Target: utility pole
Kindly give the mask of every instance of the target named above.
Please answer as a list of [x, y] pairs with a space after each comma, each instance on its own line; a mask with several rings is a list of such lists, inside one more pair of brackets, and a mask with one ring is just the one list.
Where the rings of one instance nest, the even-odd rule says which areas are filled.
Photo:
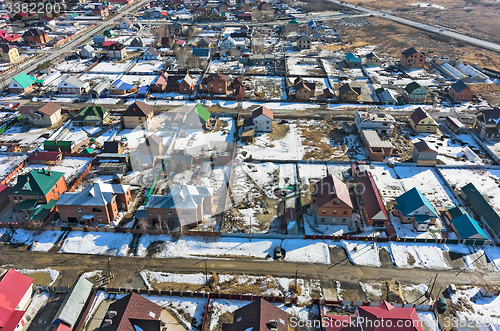
[[250, 228], [249, 237], [249, 241], [251, 241], [252, 229], [252, 218], [250, 215]]
[[205, 272], [206, 280], [206, 284], [208, 284], [208, 275], [207, 264], [207, 260], [205, 260]]
[[298, 266], [296, 266], [295, 282], [295, 291], [297, 294], [298, 296]]
[[108, 258], [108, 270], [110, 277], [112, 273], [110, 262], [111, 258]]

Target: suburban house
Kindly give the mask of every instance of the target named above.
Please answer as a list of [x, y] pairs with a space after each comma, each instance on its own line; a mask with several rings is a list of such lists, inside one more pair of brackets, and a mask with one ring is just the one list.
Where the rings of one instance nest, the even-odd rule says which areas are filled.
[[211, 128], [210, 117], [211, 116], [207, 109], [199, 103], [186, 115], [185, 122], [185, 127], [190, 129], [194, 128], [203, 129], [207, 129]]
[[108, 310], [99, 329], [101, 331], [115, 331], [154, 330], [161, 330], [161, 325], [160, 316], [162, 312], [162, 307], [154, 303], [134, 292], [133, 292], [110, 304]]
[[352, 103], [357, 102], [359, 97], [361, 93], [361, 88], [359, 87], [353, 87], [348, 83], [342, 85], [339, 89], [339, 101], [341, 102]]
[[124, 148], [124, 144], [123, 142], [114, 140], [116, 141], [107, 141], [103, 143], [102, 151], [100, 152], [105, 153], [118, 154], [123, 152]]
[[154, 116], [153, 106], [140, 101], [137, 101], [132, 104], [122, 113], [122, 117], [125, 129], [135, 129], [139, 127], [143, 130], [149, 130]]
[[137, 151], [139, 154], [150, 155], [162, 155], [163, 149], [164, 147], [162, 138], [158, 136], [153, 134], [146, 138], [144, 142], [143, 142], [137, 146]]
[[464, 200], [476, 215], [478, 218], [489, 231], [493, 236], [496, 242], [499, 243], [500, 241], [500, 217], [491, 205], [472, 183], [469, 183], [461, 188], [461, 195]]
[[288, 315], [285, 311], [266, 301], [262, 297], [234, 311], [233, 316], [233, 323], [222, 323], [222, 331], [240, 331], [244, 330], [267, 331], [288, 331]]
[[211, 74], [203, 78], [201, 82], [200, 86], [202, 93], [213, 94], [220, 94], [224, 95], [227, 93], [228, 77], [229, 76], [217, 73], [215, 74]]
[[19, 107], [19, 112], [23, 115], [23, 119], [27, 119], [33, 126], [48, 127], [52, 126], [58, 122], [62, 119], [61, 111], [62, 107], [58, 104], [53, 102], [50, 102], [41, 107], [25, 106]]
[[382, 87], [375, 90], [375, 91], [381, 103], [385, 105], [396, 105], [398, 102], [392, 91], [390, 89], [386, 89]]
[[94, 9], [92, 9], [92, 15], [95, 16], [99, 16], [105, 18], [109, 15], [109, 8], [105, 4], [101, 4], [94, 7]]
[[96, 53], [94, 48], [88, 44], [84, 45], [86, 46], [83, 46], [80, 52], [80, 56], [84, 58], [94, 58]]
[[371, 52], [365, 56], [365, 65], [373, 67], [374, 66], [380, 66], [384, 63], [383, 62], [375, 53]]
[[96, 98], [97, 99], [104, 94], [104, 93], [108, 88], [111, 84], [111, 81], [108, 79], [106, 78], [104, 79], [94, 86], [92, 88], [89, 92], [89, 96], [92, 98]]
[[232, 49], [236, 47], [236, 41], [230, 36], [228, 36], [220, 43], [219, 47], [221, 50], [228, 49]]
[[70, 153], [74, 152], [75, 146], [73, 141], [69, 141], [49, 140], [45, 140], [44, 143], [44, 150], [49, 151], [65, 152]]
[[426, 133], [424, 132], [432, 133], [436, 133], [438, 125], [435, 120], [431, 117], [429, 115], [426, 111], [419, 107], [411, 115], [409, 121], [411, 126], [415, 132], [420, 133]]
[[180, 128], [184, 123], [187, 113], [185, 112], [170, 112], [170, 111], [166, 113], [167, 118], [164, 123], [166, 124], [166, 127], [171, 128]]
[[22, 36], [23, 40], [25, 44], [35, 45], [39, 45], [47, 43], [49, 39], [48, 33], [40, 29], [36, 28], [29, 28]]
[[123, 18], [119, 25], [119, 28], [122, 29], [126, 29], [128, 30], [132, 28], [133, 27], [133, 23], [129, 18], [125, 17], [126, 18]]
[[408, 102], [419, 103], [423, 103], [427, 97], [428, 92], [426, 88], [422, 86], [418, 83], [414, 81], [410, 83], [404, 88], [404, 93], [405, 98]]
[[[424, 331], [423, 327], [415, 308], [411, 307], [395, 307], [385, 300], [379, 306], [359, 306], [357, 310], [357, 316], [339, 315], [326, 315], [324, 323], [328, 325], [325, 329], [327, 331], [386, 331], [392, 330], [417, 331]], [[396, 327], [396, 325], [407, 326], [409, 327]], [[388, 327], [389, 322], [394, 327]], [[385, 327], [380, 327], [382, 325]]]
[[368, 170], [360, 173], [356, 176], [356, 183], [358, 188], [362, 188], [358, 194], [360, 199], [358, 204], [362, 210], [363, 221], [369, 226], [381, 227], [386, 226], [389, 222], [389, 218], [388, 214], [372, 176]]
[[29, 163], [32, 164], [39, 164], [55, 166], [60, 164], [62, 160], [62, 152], [58, 151], [35, 151], [34, 153], [30, 155], [29, 159]]
[[87, 82], [82, 81], [74, 76], [70, 76], [60, 83], [58, 87], [58, 93], [61, 94], [65, 94], [78, 95], [87, 93], [90, 89], [90, 84]]
[[119, 42], [116, 42], [108, 46], [107, 50], [108, 56], [111, 59], [124, 59], [127, 55], [125, 46]]
[[161, 53], [154, 48], [153, 47], [149, 47], [141, 56], [142, 59], [147, 60], [158, 60], [160, 57]]
[[414, 143], [414, 146], [412, 156], [412, 161], [418, 165], [416, 166], [433, 166], [436, 164], [436, 160], [439, 153], [424, 140], [419, 141]]
[[141, 37], [134, 37], [130, 43], [130, 46], [135, 47], [145, 47], [146, 45], [146, 41]]
[[243, 127], [243, 131], [248, 132], [246, 131], [253, 130], [255, 132], [272, 132], [273, 128], [272, 127], [273, 116], [273, 112], [264, 106], [260, 106], [252, 111], [252, 116], [244, 120]]
[[246, 92], [244, 87], [245, 86], [241, 85], [234, 89], [233, 96], [233, 98], [238, 101], [242, 101], [244, 100], [246, 96]]
[[411, 47], [401, 53], [401, 57], [400, 64], [403, 67], [407, 69], [412, 68], [423, 68], [425, 65], [425, 60], [426, 58], [424, 54], [416, 50], [415, 48]]
[[362, 130], [375, 130], [379, 134], [392, 135], [394, 132], [396, 121], [392, 115], [381, 113], [376, 114], [364, 111], [356, 111], [355, 116], [355, 124], [359, 133]]
[[455, 206], [447, 209], [447, 215], [451, 222], [452, 227], [455, 232], [460, 240], [468, 240], [479, 241], [479, 243], [484, 243], [484, 241], [488, 240], [488, 237], [476, 220], [471, 217], [463, 207]]
[[468, 128], [458, 119], [454, 117], [447, 116], [445, 120], [446, 125], [456, 134], [464, 134], [468, 132]]
[[67, 189], [64, 173], [60, 172], [46, 170], [42, 168], [31, 170], [28, 174], [19, 175], [16, 183], [7, 194], [13, 208], [17, 210], [22, 210], [29, 211], [34, 210], [37, 205], [42, 204], [53, 204]]
[[205, 36], [199, 40], [197, 44], [197, 47], [200, 48], [210, 48], [212, 41], [207, 37]]
[[205, 216], [212, 215], [213, 201], [213, 194], [212, 189], [203, 186], [181, 185], [172, 185], [167, 195], [151, 195], [146, 204], [146, 208], [148, 220], [152, 226], [164, 225], [166, 223], [170, 229], [180, 226], [196, 226], [203, 221]]
[[346, 55], [345, 56], [345, 61], [346, 63], [349, 68], [361, 68], [362, 66], [362, 58], [359, 57], [354, 54], [355, 53], [350, 52]]
[[166, 83], [166, 76], [168, 76], [168, 74], [160, 74], [156, 79], [150, 86], [152, 94], [153, 93], [160, 93], [164, 92], [167, 84]]
[[316, 213], [316, 220], [317, 224], [335, 224], [348, 225], [351, 221], [353, 206], [347, 185], [333, 175], [330, 175], [316, 182], [313, 188], [311, 204], [311, 211]]
[[316, 86], [314, 82], [310, 82], [306, 81], [300, 76], [299, 76], [295, 78], [293, 87], [290, 92], [295, 94], [295, 99], [298, 100], [308, 101], [315, 97], [315, 92]]
[[302, 49], [309, 49], [311, 48], [312, 38], [306, 35], [303, 35], [297, 39], [297, 48]]
[[98, 36], [94, 36], [93, 39], [92, 39], [95, 44], [101, 46], [108, 41], [108, 36], [102, 35], [96, 35]]
[[0, 44], [1, 59], [0, 57], [1, 62], [13, 63], [17, 62], [19, 59], [19, 54], [18, 49], [14, 45], [8, 44]]
[[23, 330], [27, 322], [25, 314], [31, 300], [33, 292], [33, 279], [15, 270], [10, 268], [0, 276], [0, 292], [2, 296], [2, 300], [0, 300], [0, 330], [13, 331]]
[[117, 95], [122, 95], [129, 94], [137, 92], [137, 88], [134, 84], [127, 83], [120, 79], [117, 79], [116, 81], [111, 84], [108, 88], [108, 92], [110, 96]]
[[473, 127], [474, 130], [478, 133], [481, 138], [486, 139], [500, 139], [500, 108], [495, 107], [489, 109], [483, 110], [477, 113]]
[[179, 82], [179, 93], [184, 94], [191, 94], [194, 88], [195, 81], [189, 74], [185, 74], [187, 75]]
[[73, 124], [77, 126], [101, 126], [106, 125], [111, 121], [109, 110], [108, 110], [102, 106], [98, 105], [93, 105], [91, 106], [87, 106], [82, 108], [73, 118]]
[[80, 192], [68, 192], [62, 195], [55, 205], [63, 222], [78, 223], [91, 225], [98, 224], [108, 224], [114, 221], [118, 214], [118, 210], [128, 210], [132, 203], [132, 199], [129, 185], [105, 184], [98, 182], [89, 184]]
[[59, 328], [55, 330], [71, 330], [75, 327], [79, 317], [86, 304], [88, 299], [91, 295], [93, 284], [81, 275], [80, 278], [70, 286], [69, 291], [65, 296], [54, 317], [51, 324]]
[[383, 162], [385, 158], [393, 154], [394, 146], [390, 141], [386, 140], [382, 140], [376, 130], [360, 130], [360, 137], [369, 155], [370, 161], [376, 161]]
[[415, 187], [396, 198], [393, 213], [396, 216], [401, 219], [402, 223], [407, 224], [412, 223], [416, 230], [422, 232], [427, 231], [429, 225], [435, 225], [438, 217], [437, 213], [427, 198]]
[[23, 72], [13, 77], [9, 85], [9, 93], [27, 93], [31, 91], [33, 89], [35, 81], [35, 78], [26, 74], [26, 73]]
[[470, 102], [472, 100], [473, 94], [472, 90], [461, 80], [460, 80], [450, 86], [450, 94], [455, 100], [460, 101], [466, 101]]

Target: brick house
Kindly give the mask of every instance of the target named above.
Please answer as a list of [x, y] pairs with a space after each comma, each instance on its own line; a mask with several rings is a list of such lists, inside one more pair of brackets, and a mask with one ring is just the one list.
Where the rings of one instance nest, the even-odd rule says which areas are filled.
[[472, 100], [473, 94], [472, 90], [461, 80], [460, 80], [450, 86], [450, 94], [455, 100], [460, 101], [466, 101], [470, 102]]
[[152, 121], [154, 116], [153, 106], [140, 101], [136, 101], [131, 105], [122, 113], [122, 117], [125, 129], [136, 129], [138, 126], [144, 130], [149, 130]]
[[16, 183], [7, 194], [13, 208], [17, 210], [31, 210], [40, 204], [47, 204], [52, 200], [58, 200], [61, 195], [65, 192], [67, 188], [64, 173], [60, 172], [46, 170], [43, 168], [30, 171], [28, 174], [19, 175]]
[[189, 74], [185, 74], [187, 75], [180, 81], [179, 86], [179, 90], [178, 88], [179, 93], [184, 94], [191, 94], [194, 88], [195, 81]]
[[295, 93], [295, 99], [298, 100], [308, 101], [315, 97], [315, 92], [316, 86], [314, 82], [308, 82], [304, 80], [301, 76], [297, 76], [294, 81], [293, 90]]
[[424, 54], [416, 50], [416, 49], [412, 47], [402, 52], [401, 55], [400, 65], [405, 68], [409, 69], [410, 68], [423, 68], [425, 65], [425, 60], [426, 58]]
[[427, 231], [429, 225], [435, 225], [438, 217], [437, 213], [429, 201], [417, 188], [413, 188], [396, 198], [393, 213], [396, 216], [401, 219], [403, 224], [412, 224], [417, 231], [423, 232]]
[[27, 93], [34, 89], [35, 78], [26, 74], [26, 73], [23, 72], [13, 77], [9, 85], [9, 93]]
[[340, 102], [344, 102], [351, 103], [357, 102], [360, 94], [361, 94], [361, 88], [359, 87], [353, 87], [348, 83], [346, 83], [339, 88], [339, 98]]
[[409, 121], [411, 126], [415, 132], [419, 133], [423, 133], [427, 132], [432, 133], [436, 133], [438, 126], [436, 122], [426, 111], [419, 107], [411, 115]]
[[24, 43], [31, 45], [39, 45], [47, 43], [49, 41], [49, 37], [47, 33], [47, 32], [37, 28], [29, 28], [22, 36]]
[[151, 92], [154, 93], [160, 93], [165, 92], [166, 87], [167, 85], [167, 81], [168, 73], [162, 73], [162, 74], [158, 76], [158, 77], [151, 85]]
[[97, 329], [101, 331], [123, 331], [146, 330], [162, 330], [162, 323], [159, 318], [162, 314], [162, 307], [134, 292], [133, 292], [110, 304], [106, 315], [108, 318], [103, 319], [101, 326]]
[[356, 177], [356, 183], [359, 190], [358, 196], [359, 194], [360, 203], [358, 204], [362, 210], [362, 215], [365, 222], [368, 226], [386, 226], [389, 222], [389, 217], [376, 185], [370, 172], [368, 171], [360, 172]]
[[105, 18], [108, 16], [109, 12], [108, 6], [104, 5], [106, 4], [102, 4], [97, 6], [92, 10], [92, 15], [95, 16], [99, 16]]
[[233, 323], [222, 323], [222, 331], [232, 331], [253, 330], [266, 331], [264, 330], [283, 331], [288, 331], [288, 315], [285, 311], [266, 301], [262, 297], [234, 311], [233, 316]]
[[203, 78], [200, 86], [202, 93], [213, 94], [221, 94], [225, 95], [227, 93], [228, 77], [229, 76], [217, 73], [216, 74], [212, 74]]
[[119, 42], [112, 43], [114, 44], [109, 45], [107, 50], [108, 56], [111, 59], [123, 59], [127, 56], [126, 48], [124, 45]]
[[116, 219], [119, 210], [125, 211], [129, 209], [132, 203], [132, 199], [129, 185], [95, 183], [91, 183], [86, 186], [82, 192], [69, 192], [62, 195], [56, 205], [57, 210], [63, 222], [80, 223], [92, 225], [96, 223], [108, 224]]
[[353, 209], [353, 205], [348, 191], [347, 185], [334, 176], [330, 175], [315, 183], [313, 188], [311, 204], [311, 211], [316, 213], [316, 220], [317, 224], [339, 224], [346, 225], [350, 223]]

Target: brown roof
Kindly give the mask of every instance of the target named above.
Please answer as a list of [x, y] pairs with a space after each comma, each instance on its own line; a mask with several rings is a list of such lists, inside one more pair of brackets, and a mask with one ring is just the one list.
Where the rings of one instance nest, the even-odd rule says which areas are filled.
[[29, 115], [34, 113], [40, 108], [37, 106], [30, 106], [24, 105], [19, 107], [18, 110], [21, 114], [25, 114]]
[[[159, 330], [159, 320], [162, 309], [160, 306], [146, 299], [137, 293], [134, 292], [116, 301], [109, 306], [108, 311], [114, 311], [118, 314], [110, 320], [112, 320], [111, 326], [101, 327], [100, 330], [105, 331], [133, 331], [138, 330], [133, 326], [135, 325], [139, 327], [158, 323], [158, 327], [155, 329]], [[155, 330], [152, 328], [142, 328], [145, 330]]]
[[243, 331], [251, 327], [253, 331], [269, 331], [272, 329], [277, 329], [277, 331], [288, 331], [288, 316], [286, 312], [261, 298], [251, 303], [236, 310], [233, 315], [233, 324], [228, 324], [224, 323], [222, 326], [222, 331]]
[[365, 171], [360, 173], [356, 178], [356, 183], [360, 192], [359, 194], [363, 202], [365, 210], [369, 218], [371, 219], [388, 221], [389, 219], [386, 208], [385, 207], [380, 196], [380, 194], [373, 179], [369, 171]]
[[343, 95], [349, 91], [352, 91], [359, 95], [361, 93], [361, 89], [358, 87], [353, 88], [350, 84], [347, 83], [343, 85], [339, 88], [339, 95]]
[[262, 114], [263, 114], [272, 120], [273, 118], [273, 112], [264, 106], [261, 106], [253, 110], [251, 118], [254, 119]]
[[347, 205], [352, 208], [353, 207], [348, 188], [347, 188], [346, 184], [340, 181], [337, 177], [330, 175], [315, 183], [315, 190], [312, 195], [317, 198], [317, 206], [322, 206], [333, 200], [338, 199], [343, 202]]
[[32, 28], [28, 30], [23, 34], [23, 38], [25, 36], [42, 36], [47, 34], [46, 32], [40, 29], [36, 28]]
[[202, 84], [205, 84], [209, 82], [214, 81], [222, 80], [227, 82], [229, 76], [217, 73], [216, 74], [212, 74], [204, 78], [203, 77]]
[[122, 114], [122, 116], [141, 116], [147, 117], [153, 110], [153, 106], [140, 101], [136, 101], [127, 108]]
[[37, 110], [40, 112], [48, 116], [50, 116], [52, 115], [62, 108], [62, 106], [54, 102], [49, 102]]
[[125, 46], [119, 42], [116, 42], [112, 44], [108, 47], [108, 50], [121, 50], [125, 48]]
[[146, 146], [150, 146], [155, 145], [160, 146], [162, 142], [163, 141], [161, 137], [158, 136], [153, 134], [147, 138], [143, 144], [146, 144]]
[[431, 148], [425, 140], [421, 140], [415, 143], [414, 144], [414, 148], [416, 148], [421, 154], [422, 152], [436, 154], [438, 153], [435, 149]]
[[410, 117], [413, 121], [416, 124], [420, 123], [420, 121], [424, 119], [429, 117], [428, 113], [425, 111], [420, 107], [418, 107], [411, 115]]

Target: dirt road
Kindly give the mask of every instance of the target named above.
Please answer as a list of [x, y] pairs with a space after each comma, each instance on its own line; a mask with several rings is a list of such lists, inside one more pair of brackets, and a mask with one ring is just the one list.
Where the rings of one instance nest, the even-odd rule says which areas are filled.
[[[242, 273], [258, 275], [270, 275], [294, 278], [298, 266], [298, 276], [302, 278], [315, 278], [325, 281], [337, 280], [341, 282], [378, 282], [390, 279], [397, 279], [405, 283], [411, 283], [415, 284], [426, 283], [438, 273], [438, 286], [445, 286], [452, 283], [457, 284], [488, 284], [500, 285], [500, 273], [490, 272], [485, 273], [466, 271], [456, 275], [460, 270], [444, 270], [440, 271], [423, 269], [398, 269], [391, 267], [376, 268], [361, 266], [356, 266], [346, 263], [329, 265], [317, 264], [290, 263], [286, 262], [243, 259], [207, 260], [207, 269], [209, 274], [213, 272], [222, 273]], [[11, 248], [7, 246], [2, 246], [0, 252], [5, 262], [17, 268], [40, 269], [47, 267], [58, 270], [61, 274], [55, 284], [63, 286], [72, 284], [83, 272], [97, 270], [107, 270], [109, 256], [89, 255], [78, 255], [55, 253], [38, 253]], [[109, 286], [120, 287], [144, 287], [138, 271], [145, 269], [155, 271], [183, 273], [205, 272], [205, 260], [189, 259], [155, 259], [132, 257], [111, 257], [110, 266], [116, 276]]]

